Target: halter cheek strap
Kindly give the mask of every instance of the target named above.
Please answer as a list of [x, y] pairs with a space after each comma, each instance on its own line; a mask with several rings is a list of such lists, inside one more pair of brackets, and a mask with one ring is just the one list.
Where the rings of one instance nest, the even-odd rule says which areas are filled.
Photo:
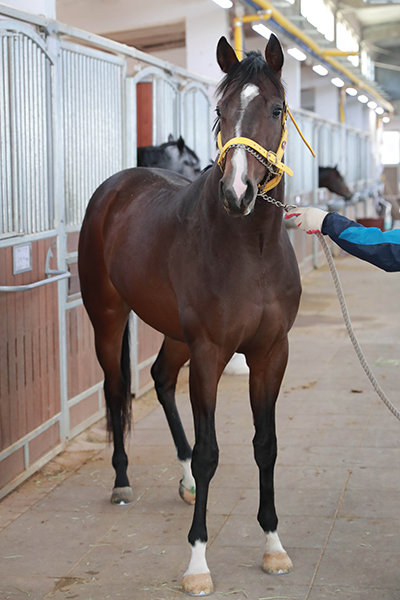
[[314, 151], [305, 139], [288, 107], [285, 105], [282, 122], [282, 135], [276, 152], [266, 149], [252, 139], [243, 137], [238, 137], [232, 138], [222, 145], [221, 132], [218, 132], [217, 141], [220, 154], [217, 162], [222, 171], [227, 151], [231, 148], [240, 147], [251, 153], [261, 162], [274, 173], [274, 177], [266, 182], [264, 185], [259, 185], [260, 192], [264, 193], [277, 186], [281, 179], [284, 172], [293, 177], [293, 170], [282, 162], [282, 158], [285, 150], [288, 133], [286, 122], [288, 113], [299, 134], [315, 158]]

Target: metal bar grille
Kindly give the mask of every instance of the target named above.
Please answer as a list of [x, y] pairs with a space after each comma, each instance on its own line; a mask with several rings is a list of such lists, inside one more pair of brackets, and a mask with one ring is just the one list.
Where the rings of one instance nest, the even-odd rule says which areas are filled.
[[124, 90], [123, 75], [123, 63], [112, 59], [108, 62], [104, 55], [97, 57], [92, 52], [88, 54], [80, 47], [78, 52], [71, 46], [63, 47], [61, 55], [62, 67], [63, 122], [64, 138], [64, 171], [66, 223], [68, 228], [75, 229], [80, 227], [88, 201], [95, 190], [105, 179], [123, 168], [123, 94]]
[[0, 194], [0, 234], [24, 233], [28, 234], [46, 231], [53, 227], [50, 192], [50, 183], [51, 169], [49, 163], [49, 149], [47, 141], [50, 137], [50, 118], [51, 114], [50, 97], [47, 92], [50, 86], [51, 66], [49, 58], [39, 43], [22, 32], [6, 32], [1, 34], [0, 55], [0, 79], [4, 82], [0, 95], [1, 175]]

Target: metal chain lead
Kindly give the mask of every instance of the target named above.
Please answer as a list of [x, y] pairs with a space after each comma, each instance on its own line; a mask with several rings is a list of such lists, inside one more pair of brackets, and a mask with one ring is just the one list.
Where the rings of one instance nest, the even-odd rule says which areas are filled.
[[[245, 144], [238, 143], [236, 144], [232, 144], [229, 149], [234, 148], [241, 148], [245, 149], [248, 153], [252, 154], [262, 165], [266, 167], [270, 174], [270, 177], [275, 176], [279, 174], [279, 169], [274, 168], [266, 159], [255, 150]], [[286, 204], [269, 196], [266, 192], [260, 192], [256, 195], [262, 198], [266, 201], [273, 204], [278, 207], [282, 208], [286, 211], [290, 208], [297, 208], [297, 205]]]
[[286, 212], [291, 208], [299, 208], [295, 205], [290, 204], [286, 204], [278, 200], [273, 198], [264, 192], [258, 192], [257, 196], [262, 198], [266, 201], [277, 206], [278, 207], [283, 208]]

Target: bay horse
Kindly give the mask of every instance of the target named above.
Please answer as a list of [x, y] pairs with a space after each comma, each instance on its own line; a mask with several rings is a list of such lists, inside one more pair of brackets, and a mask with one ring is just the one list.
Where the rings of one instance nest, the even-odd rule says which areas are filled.
[[337, 165], [334, 167], [325, 167], [319, 166], [319, 188], [325, 187], [332, 192], [338, 195], [343, 197], [347, 201], [351, 199], [353, 195], [351, 191], [348, 187], [342, 175], [338, 170]]
[[[260, 53], [250, 52], [240, 63], [233, 49], [223, 36], [217, 44], [217, 61], [225, 75], [218, 88], [219, 100], [217, 110], [218, 138], [222, 148], [219, 159], [192, 183], [178, 175], [160, 169], [138, 168], [123, 170], [102, 183], [90, 200], [83, 223], [79, 243], [79, 271], [83, 301], [94, 328], [96, 353], [103, 371], [108, 423], [114, 442], [112, 461], [116, 476], [111, 501], [117, 504], [129, 502], [133, 497], [127, 474], [127, 457], [124, 447], [124, 434], [130, 423], [130, 398], [128, 343], [128, 316], [131, 309], [166, 337], [151, 371], [158, 398], [165, 412], [183, 469], [179, 494], [189, 503], [195, 502], [192, 524], [188, 536], [192, 556], [182, 582], [184, 591], [193, 595], [207, 595], [213, 591], [213, 583], [206, 559], [206, 510], [209, 485], [217, 467], [219, 454], [215, 428], [216, 388], [225, 366], [236, 351], [244, 354], [249, 368], [249, 391], [255, 431], [253, 442], [255, 459], [259, 469], [260, 491], [258, 520], [265, 534], [262, 568], [269, 573], [287, 573], [293, 565], [278, 536], [273, 475], [277, 451], [275, 424], [275, 405], [288, 359], [288, 333], [296, 317], [301, 291], [298, 265], [282, 219], [284, 191], [282, 154], [286, 141], [286, 105], [281, 73], [284, 58], [279, 40], [272, 34], [265, 49], [265, 61]], [[195, 440], [193, 451], [189, 446], [175, 403], [175, 387], [179, 370], [188, 359], [190, 399], [193, 413]], [[269, 202], [259, 195], [269, 189]]]
[[192, 181], [200, 174], [200, 161], [195, 152], [186, 145], [182, 135], [176, 140], [169, 134], [168, 141], [158, 146], [142, 146], [137, 148], [137, 166], [150, 167], [154, 167], [172, 170]]

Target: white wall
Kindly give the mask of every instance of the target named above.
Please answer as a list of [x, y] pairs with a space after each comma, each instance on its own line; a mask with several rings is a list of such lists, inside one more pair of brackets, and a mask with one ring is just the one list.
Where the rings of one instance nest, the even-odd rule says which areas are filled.
[[300, 108], [301, 106], [301, 63], [289, 55], [285, 53], [285, 60], [282, 71], [282, 78], [286, 91], [286, 95], [288, 106], [293, 109]]
[[57, 0], [57, 20], [94, 33], [101, 34], [170, 24], [184, 20], [186, 31], [186, 48], [163, 50], [153, 53], [158, 57], [188, 69], [190, 71], [218, 81], [221, 77], [221, 72], [216, 62], [216, 45], [222, 34], [229, 38], [229, 13], [209, 0], [154, 0], [150, 3], [136, 0], [115, 0], [111, 2], [101, 2], [97, 0]]
[[56, 0], [2, 0], [2, 3], [17, 9], [34, 14], [44, 16], [48, 18], [55, 19], [56, 17]]
[[334, 121], [339, 121], [339, 90], [328, 81], [324, 82], [315, 89], [315, 112], [324, 118]]
[[194, 10], [187, 13], [186, 18], [186, 47], [187, 69], [192, 72], [209, 77], [218, 81], [223, 75], [216, 61], [216, 49], [218, 41], [221, 36], [226, 36], [229, 42], [229, 32], [228, 11], [220, 8], [208, 0]]

